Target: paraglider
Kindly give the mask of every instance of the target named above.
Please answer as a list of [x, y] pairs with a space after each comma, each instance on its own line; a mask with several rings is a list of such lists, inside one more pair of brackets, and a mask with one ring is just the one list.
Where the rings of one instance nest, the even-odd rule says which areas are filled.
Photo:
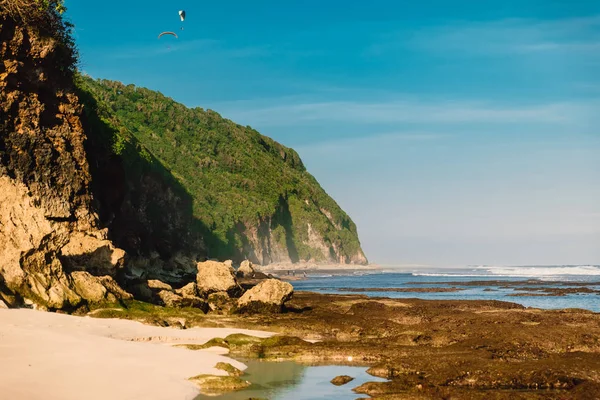
[[[182, 23], [184, 22], [185, 20], [186, 14], [184, 10], [180, 10], [179, 13], [180, 18]], [[182, 24], [181, 29], [182, 30], [184, 29], [183, 24]]]
[[162, 36], [167, 35], [171, 35], [175, 37], [176, 38], [178, 38], [177, 34], [173, 32], [169, 31], [165, 31], [167, 32], [163, 32], [158, 35], [159, 40]]

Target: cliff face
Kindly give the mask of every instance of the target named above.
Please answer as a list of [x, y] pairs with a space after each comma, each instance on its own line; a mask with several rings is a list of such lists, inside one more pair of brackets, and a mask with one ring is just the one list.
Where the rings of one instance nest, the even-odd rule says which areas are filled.
[[[240, 261], [247, 258], [258, 264], [306, 261], [350, 263], [366, 263], [353, 222], [306, 171], [296, 152], [252, 130], [224, 119], [214, 112], [187, 108], [153, 91], [78, 76], [74, 71], [75, 57], [68, 30], [60, 16], [49, 8], [47, 14], [36, 1], [0, 0], [0, 191], [0, 300], [12, 306], [34, 304], [45, 309], [73, 310], [91, 303], [131, 298], [122, 288], [145, 279], [159, 279], [178, 285], [195, 280], [197, 261], [208, 257]], [[26, 12], [14, 13], [6, 4], [34, 6], [38, 21], [23, 21]]]
[[4, 12], [0, 14], [0, 298], [14, 306], [27, 299], [47, 308], [56, 309], [76, 307], [84, 301], [75, 288], [76, 278], [70, 273], [86, 269], [97, 274], [114, 275], [123, 263], [124, 253], [113, 246], [106, 238], [106, 231], [99, 230], [97, 215], [91, 210], [90, 175], [84, 145], [85, 136], [79, 116], [82, 109], [71, 87], [71, 74], [65, 66], [69, 50], [59, 38], [35, 28], [26, 28]]
[[[109, 206], [114, 217], [108, 225], [116, 243], [130, 252], [141, 250], [139, 245], [132, 246], [123, 240], [140, 235], [132, 232], [119, 240], [120, 227], [141, 226], [138, 221], [145, 221], [143, 232], [153, 232], [145, 243], [145, 250], [169, 256], [193, 248], [211, 258], [242, 260], [246, 258], [257, 264], [309, 262], [367, 264], [366, 259], [361, 249], [355, 224], [307, 171], [297, 153], [250, 128], [241, 126], [223, 118], [215, 112], [198, 108], [190, 109], [154, 91], [117, 82], [80, 77], [78, 85], [88, 110], [96, 109], [95, 115], [100, 115], [103, 134], [96, 133], [90, 137], [103, 138], [104, 148], [125, 166], [125, 192], [119, 197], [131, 200]], [[155, 183], [159, 177], [169, 190], [156, 190], [143, 184], [150, 175]], [[142, 196], [145, 200], [141, 202], [132, 199]], [[165, 199], [166, 192], [173, 194]], [[172, 238], [166, 231], [175, 233]]]

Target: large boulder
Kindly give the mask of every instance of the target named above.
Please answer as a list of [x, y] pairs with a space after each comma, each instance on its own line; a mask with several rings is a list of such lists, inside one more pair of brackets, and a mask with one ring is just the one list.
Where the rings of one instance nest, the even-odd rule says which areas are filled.
[[197, 263], [198, 272], [197, 275], [197, 283], [198, 289], [204, 296], [217, 292], [227, 292], [230, 296], [235, 297], [240, 295], [242, 290], [236, 281], [233, 271], [227, 264], [215, 261], [206, 261]]
[[114, 303], [120, 300], [130, 300], [133, 296], [122, 289], [110, 276], [98, 277], [92, 275], [84, 271], [75, 271], [70, 274], [74, 291], [83, 299], [90, 303], [101, 303], [105, 302]]
[[269, 279], [263, 281], [246, 292], [238, 301], [237, 311], [241, 313], [252, 313], [256, 312], [261, 313], [278, 313], [282, 311], [285, 302], [292, 298], [293, 292], [293, 287], [290, 283], [281, 281], [276, 279]]
[[253, 267], [251, 262], [247, 260], [244, 260], [241, 264], [237, 271], [237, 277], [242, 278], [253, 278], [255, 273], [255, 271]]

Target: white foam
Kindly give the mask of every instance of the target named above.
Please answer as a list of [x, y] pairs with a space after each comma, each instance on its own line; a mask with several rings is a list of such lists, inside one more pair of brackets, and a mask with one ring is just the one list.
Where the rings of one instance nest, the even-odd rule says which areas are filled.
[[530, 266], [508, 267], [477, 267], [493, 275], [498, 276], [529, 277], [540, 277], [563, 276], [600, 276], [600, 266], [583, 265], [585, 266]]

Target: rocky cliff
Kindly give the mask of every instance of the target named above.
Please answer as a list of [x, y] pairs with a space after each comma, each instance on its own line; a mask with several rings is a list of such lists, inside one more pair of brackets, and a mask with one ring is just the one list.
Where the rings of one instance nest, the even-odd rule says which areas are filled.
[[[109, 232], [115, 232], [114, 241], [129, 252], [139, 252], [142, 248], [162, 254], [189, 253], [188, 249], [204, 249], [207, 257], [240, 261], [248, 259], [257, 264], [311, 262], [350, 264], [367, 264], [366, 259], [361, 249], [355, 224], [307, 171], [297, 153], [248, 127], [241, 126], [222, 117], [216, 112], [199, 108], [190, 109], [157, 92], [118, 82], [79, 77], [78, 84], [87, 109], [102, 120], [92, 138], [103, 138], [105, 150], [123, 166], [124, 192], [114, 197], [122, 199], [121, 203], [104, 204], [101, 208], [110, 211]], [[126, 227], [141, 226], [139, 221], [145, 221], [146, 228], [130, 230], [121, 240], [118, 236]], [[101, 198], [115, 189], [112, 183], [98, 193]], [[140, 232], [152, 232], [146, 240], [127, 241], [139, 237]], [[106, 167], [101, 167], [99, 176], [105, 174]]]
[[120, 288], [141, 280], [157, 278], [179, 286], [196, 279], [196, 261], [210, 258], [242, 260], [247, 258], [259, 264], [306, 261], [352, 263], [366, 263], [353, 222], [307, 173], [297, 153], [247, 127], [241, 127], [211, 111], [187, 108], [153, 91], [82, 77], [75, 72], [76, 56], [68, 28], [55, 8], [56, 1], [0, 0], [0, 300], [12, 306], [28, 303], [47, 309], [73, 310], [92, 302], [115, 301], [132, 297]]
[[65, 28], [57, 15], [51, 13], [35, 23], [24, 23], [17, 13], [11, 13], [2, 7], [0, 14], [0, 296], [8, 305], [17, 305], [26, 300], [50, 309], [67, 309], [76, 307], [85, 301], [77, 289], [85, 279], [93, 286], [104, 288], [104, 295], [110, 294], [99, 278], [92, 277], [89, 272], [111, 279], [123, 265], [125, 253], [107, 240], [107, 231], [100, 228], [98, 218], [92, 207], [91, 180], [84, 144], [86, 138], [80, 119], [82, 108], [72, 86], [72, 65], [74, 58], [72, 49], [64, 39]]

